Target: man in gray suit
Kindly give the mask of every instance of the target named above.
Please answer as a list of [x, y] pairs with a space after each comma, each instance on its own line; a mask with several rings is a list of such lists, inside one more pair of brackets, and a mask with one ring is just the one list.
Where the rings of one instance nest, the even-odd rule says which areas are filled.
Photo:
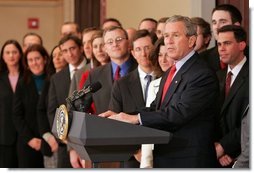
[[[82, 43], [80, 39], [78, 37], [71, 35], [67, 35], [62, 38], [59, 43], [59, 46], [63, 55], [65, 59], [68, 63], [69, 65], [65, 68], [51, 77], [49, 92], [48, 99], [49, 97], [48, 104], [48, 117], [50, 122], [51, 128], [53, 123], [56, 109], [57, 108], [62, 104], [66, 104], [66, 100], [65, 100], [68, 96], [69, 91], [69, 87], [71, 80], [72, 77], [75, 72], [75, 69], [79, 69], [83, 67], [85, 63], [84, 62]], [[58, 156], [58, 167], [62, 168], [71, 167], [69, 159], [67, 152], [67, 149], [65, 144], [61, 144], [59, 145]]]
[[250, 153], [249, 146], [249, 136], [250, 126], [249, 128], [250, 123], [250, 119], [249, 104], [245, 110], [242, 120], [241, 127], [241, 153], [237, 158], [235, 164], [234, 163], [233, 168], [249, 168], [249, 151]]
[[71, 96], [73, 92], [74, 91], [80, 89], [78, 88], [80, 80], [80, 79], [83, 73], [86, 71], [94, 68], [94, 65], [92, 57], [92, 47], [91, 40], [94, 33], [96, 33], [97, 29], [95, 27], [85, 28], [82, 34], [83, 35], [82, 38], [83, 50], [85, 57], [85, 61], [90, 61], [89, 63], [85, 63], [87, 64], [82, 68], [76, 71], [71, 81], [69, 92], [69, 96]]
[[[121, 27], [113, 27], [105, 30], [103, 35], [105, 46], [105, 50], [108, 54], [110, 58], [111, 62], [105, 65], [98, 67], [90, 72], [89, 76], [85, 84], [85, 86], [92, 84], [96, 82], [101, 82], [102, 88], [96, 92], [92, 94], [88, 94], [84, 97], [86, 97], [86, 106], [90, 106], [93, 102], [95, 106], [95, 114], [99, 114], [108, 110], [111, 95], [111, 91], [113, 83], [117, 79], [114, 77], [122, 77], [126, 75], [137, 67], [137, 65], [134, 59], [130, 57], [130, 45], [126, 31]], [[74, 168], [86, 167], [82, 163], [78, 155], [74, 150], [70, 150], [71, 163]], [[108, 163], [110, 164], [100, 165], [102, 167], [119, 167], [119, 163]]]

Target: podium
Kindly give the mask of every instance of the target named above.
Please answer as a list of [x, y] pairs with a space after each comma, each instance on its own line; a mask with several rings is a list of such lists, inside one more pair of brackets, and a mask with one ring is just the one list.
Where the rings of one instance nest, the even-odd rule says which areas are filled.
[[[93, 163], [108, 162], [113, 162], [117, 161], [121, 162], [129, 160], [134, 153], [139, 149], [141, 144], [163, 144], [168, 143], [173, 134], [168, 132], [146, 127], [139, 125], [135, 125], [106, 118], [100, 117], [95, 115], [91, 115], [83, 112], [79, 112], [73, 111], [68, 114], [72, 114], [71, 119], [67, 120], [69, 126], [68, 128], [69, 130], [66, 138], [67, 144], [76, 150], [82, 159], [92, 161]], [[58, 138], [57, 125], [57, 121], [58, 115], [56, 115], [54, 121], [52, 129], [53, 134]]]

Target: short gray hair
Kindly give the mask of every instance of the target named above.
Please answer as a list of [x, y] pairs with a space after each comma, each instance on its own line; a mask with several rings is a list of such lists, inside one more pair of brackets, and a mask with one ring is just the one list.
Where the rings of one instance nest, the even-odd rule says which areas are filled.
[[167, 21], [166, 20], [166, 24], [168, 23], [179, 22], [183, 22], [186, 28], [186, 36], [193, 36], [193, 35], [197, 36], [197, 29], [196, 25], [194, 25], [189, 17], [179, 15], [176, 15], [169, 17]]

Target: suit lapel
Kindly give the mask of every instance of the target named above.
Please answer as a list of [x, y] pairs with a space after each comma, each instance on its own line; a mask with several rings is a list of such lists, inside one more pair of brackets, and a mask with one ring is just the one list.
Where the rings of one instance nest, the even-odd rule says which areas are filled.
[[135, 105], [137, 105], [137, 107], [143, 107], [145, 105], [145, 101], [144, 101], [142, 89], [140, 80], [138, 72], [138, 69], [135, 69], [131, 74], [129, 79], [128, 81], [129, 85], [127, 84], [128, 85], [129, 93], [130, 93], [132, 97], [135, 102]]
[[224, 110], [234, 97], [236, 93], [237, 93], [239, 89], [246, 81], [248, 77], [249, 71], [248, 73], [249, 68], [248, 67], [248, 63], [246, 62], [240, 71], [235, 80], [232, 86], [231, 87], [228, 95], [225, 99], [224, 103], [222, 107], [221, 112], [221, 114]]
[[[164, 100], [161, 104], [162, 107], [166, 106], [171, 99], [173, 95], [177, 89], [182, 80], [184, 73], [186, 73], [188, 70], [196, 60], [197, 56], [196, 57], [196, 53], [187, 61], [186, 61], [174, 77], [166, 94]], [[165, 79], [163, 84], [161, 87], [163, 91], [163, 87], [165, 83], [165, 81], [166, 79]], [[160, 94], [162, 94], [162, 90], [161, 92]], [[161, 95], [160, 96], [161, 99]]]

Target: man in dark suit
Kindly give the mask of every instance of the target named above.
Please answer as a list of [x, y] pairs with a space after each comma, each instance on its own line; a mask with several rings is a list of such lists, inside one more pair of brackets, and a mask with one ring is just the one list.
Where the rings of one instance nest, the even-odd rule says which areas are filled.
[[242, 116], [245, 109], [249, 103], [249, 64], [247, 59], [244, 54], [244, 50], [246, 46], [247, 35], [243, 28], [239, 26], [233, 25], [228, 25], [224, 26], [218, 30], [218, 48], [221, 59], [224, 63], [228, 65], [227, 69], [219, 71], [217, 72], [220, 83], [221, 95], [220, 94], [221, 106], [219, 120], [219, 126], [221, 131], [218, 135], [218, 139], [215, 145], [216, 147], [217, 157], [219, 161], [222, 166], [228, 166], [232, 164], [234, 159], [239, 155], [241, 151], [240, 139], [241, 129], [240, 131]]
[[[223, 4], [218, 6], [217, 6], [213, 9], [212, 14], [212, 21], [211, 26], [214, 37], [217, 42], [218, 36], [218, 29], [226, 25], [236, 25], [241, 26], [242, 16], [239, 10], [235, 7], [229, 4]], [[220, 61], [220, 57], [218, 52], [218, 48], [216, 44], [216, 46], [205, 51], [201, 53], [200, 52], [200, 57], [204, 59], [213, 70], [217, 71], [221, 69], [223, 69], [227, 66]], [[248, 58], [249, 55], [248, 48], [246, 48], [245, 53], [245, 54]]]
[[[96, 82], [101, 82], [102, 88], [96, 92], [91, 94], [86, 94], [86, 106], [90, 107], [88, 106], [93, 102], [95, 106], [96, 114], [99, 114], [108, 110], [111, 95], [111, 91], [113, 83], [116, 79], [124, 76], [135, 69], [137, 65], [134, 59], [130, 57], [130, 45], [126, 31], [120, 27], [113, 27], [105, 30], [103, 35], [105, 46], [105, 50], [108, 54], [110, 58], [111, 62], [103, 66], [98, 67], [90, 72], [87, 80], [84, 86], [87, 86]], [[70, 150], [70, 157], [72, 161], [72, 167], [77, 168], [83, 167], [86, 165], [83, 165], [75, 150]], [[116, 164], [106, 164], [104, 165], [102, 164], [98, 167], [111, 167], [120, 166], [117, 162]]]
[[126, 76], [116, 81], [113, 86], [111, 100], [110, 99], [109, 109], [114, 112], [118, 113], [123, 112], [135, 112], [138, 108], [146, 106], [145, 105], [147, 95], [146, 91], [148, 79], [147, 75], [149, 75], [149, 82], [157, 77], [153, 74], [153, 68], [149, 58], [150, 53], [153, 48], [154, 41], [156, 41], [155, 36], [157, 39], [157, 36], [148, 32], [147, 30], [138, 30], [133, 39], [133, 46], [132, 53], [133, 57], [137, 60], [138, 64], [138, 68], [137, 68]]
[[[150, 83], [155, 77], [153, 71], [153, 67], [149, 59], [150, 53], [153, 48], [153, 45], [157, 38], [157, 36], [148, 32], [147, 30], [138, 30], [134, 36], [132, 46], [133, 44], [132, 54], [138, 63], [138, 68], [137, 68], [126, 76], [114, 82], [109, 107], [109, 111], [105, 112], [105, 114], [114, 112], [118, 113], [123, 112], [129, 113], [134, 112], [141, 107], [145, 107], [146, 100], [147, 96], [148, 87]], [[133, 168], [139, 168], [139, 162], [133, 157], [128, 161], [124, 163], [124, 167]]]
[[[62, 38], [59, 43], [59, 46], [63, 55], [65, 59], [68, 63], [69, 65], [65, 68], [51, 77], [49, 92], [48, 97], [48, 114], [51, 127], [53, 123], [56, 109], [57, 108], [62, 104], [66, 104], [66, 100], [65, 100], [68, 96], [71, 79], [75, 72], [75, 69], [79, 69], [83, 67], [85, 65], [84, 60], [84, 58], [82, 54], [83, 53], [83, 49], [81, 40], [77, 37], [72, 35], [67, 35]], [[69, 159], [67, 152], [67, 149], [65, 144], [61, 144], [59, 145], [58, 154], [58, 167], [64, 168], [65, 167], [71, 167]]]
[[[138, 115], [130, 115], [123, 113], [113, 115], [108, 118], [110, 118], [135, 124], [141, 124], [150, 127], [167, 131], [173, 133], [173, 137], [168, 144], [154, 145], [154, 167], [157, 168], [169, 167], [167, 168], [200, 167], [216, 167], [216, 156], [213, 137], [214, 129], [215, 111], [214, 109], [216, 100], [219, 93], [219, 85], [215, 74], [198, 55], [193, 49], [196, 41], [196, 28], [188, 17], [180, 16], [176, 15], [169, 18], [165, 24], [164, 39], [167, 50], [168, 56], [175, 60], [175, 64], [166, 72], [162, 79], [158, 93], [156, 98], [149, 109], [140, 110]], [[169, 80], [172, 80], [171, 85]]]

